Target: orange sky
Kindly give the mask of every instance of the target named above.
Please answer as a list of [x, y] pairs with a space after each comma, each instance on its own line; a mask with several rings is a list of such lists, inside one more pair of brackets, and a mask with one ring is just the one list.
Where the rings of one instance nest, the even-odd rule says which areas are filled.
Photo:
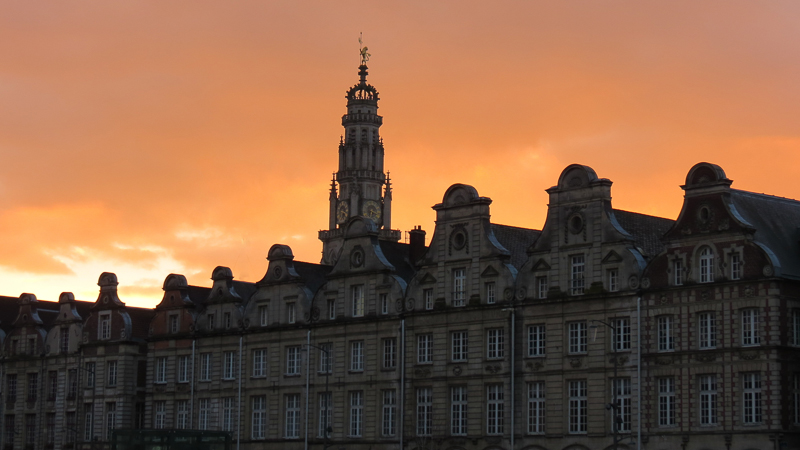
[[328, 184], [336, 165], [345, 91], [357, 81], [359, 31], [372, 54], [369, 81], [379, 89], [386, 162], [394, 183], [393, 226], [405, 231], [418, 224], [431, 232], [434, 216], [431, 208], [453, 182], [469, 183], [491, 199], [494, 222], [541, 229], [546, 211], [546, 192], [567, 164], [582, 162], [613, 181], [614, 206], [675, 219], [680, 208], [685, 174], [696, 161], [720, 163], [738, 188], [800, 199], [797, 175], [800, 153], [800, 2], [704, 1], [401, 2], [327, 1], [122, 1], [2, 2], [0, 11], [0, 295], [34, 292], [40, 299], [56, 300], [61, 291], [73, 291], [79, 299], [95, 300], [99, 273], [109, 270], [118, 274], [121, 298], [131, 305], [152, 306], [160, 299], [162, 282], [169, 273], [184, 273], [191, 283], [208, 286], [214, 266], [230, 266], [238, 280], [257, 281], [266, 272], [266, 252], [273, 243], [290, 244], [299, 260], [318, 262], [321, 248], [316, 232], [327, 225]]

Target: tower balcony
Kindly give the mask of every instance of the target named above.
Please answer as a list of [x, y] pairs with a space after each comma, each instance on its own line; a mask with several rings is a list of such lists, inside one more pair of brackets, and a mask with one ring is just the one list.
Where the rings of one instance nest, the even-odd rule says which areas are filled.
[[339, 183], [350, 181], [348, 180], [356, 178], [359, 180], [373, 180], [382, 183], [385, 181], [386, 176], [382, 171], [370, 170], [341, 170], [336, 174], [336, 179]]
[[[378, 237], [380, 240], [397, 242], [402, 238], [402, 233], [400, 230], [380, 229]], [[325, 241], [338, 238], [344, 238], [344, 229], [340, 228], [330, 230], [320, 230], [318, 236], [320, 240]]]
[[347, 114], [343, 115], [342, 120], [342, 125], [345, 126], [349, 124], [362, 123], [373, 124], [378, 126], [382, 126], [382, 116], [374, 114], [360, 113], [355, 113], [351, 114]]

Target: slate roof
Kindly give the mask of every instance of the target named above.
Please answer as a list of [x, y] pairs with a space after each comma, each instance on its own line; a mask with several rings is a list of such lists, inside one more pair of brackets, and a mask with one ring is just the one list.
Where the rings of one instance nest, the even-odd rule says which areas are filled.
[[530, 229], [518, 227], [496, 224], [492, 223], [491, 228], [496, 238], [500, 244], [510, 252], [511, 256], [511, 264], [519, 270], [528, 259], [527, 250], [538, 238], [541, 234], [541, 230]]
[[790, 278], [800, 279], [800, 202], [796, 200], [752, 192], [730, 189], [732, 205], [735, 209], [734, 214], [738, 214], [745, 223], [755, 228], [754, 240], [766, 247], [777, 257], [781, 269], [775, 273]]
[[[132, 324], [132, 338], [146, 339], [148, 337], [149, 327], [152, 320], [156, 313], [155, 309], [126, 306], [126, 310], [131, 318]], [[86, 317], [82, 315], [82, 317], [85, 321]]]
[[644, 253], [645, 258], [650, 259], [664, 250], [664, 246], [661, 240], [665, 233], [671, 229], [675, 222], [675, 220], [621, 210], [613, 209], [614, 215], [618, 222], [633, 238], [636, 246], [640, 248]]
[[410, 244], [387, 241], [379, 241], [382, 252], [386, 258], [396, 269], [396, 274], [407, 282], [409, 282], [416, 272], [413, 266], [409, 261]]
[[326, 275], [334, 268], [331, 266], [307, 262], [295, 261], [293, 263], [295, 270], [312, 293], [316, 293], [319, 287], [323, 285], [326, 281]]

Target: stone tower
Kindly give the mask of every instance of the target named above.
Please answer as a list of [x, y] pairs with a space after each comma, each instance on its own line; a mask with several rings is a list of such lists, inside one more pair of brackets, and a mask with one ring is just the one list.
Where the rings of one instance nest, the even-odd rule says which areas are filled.
[[339, 166], [331, 184], [328, 229], [319, 231], [319, 237], [323, 244], [322, 264], [334, 265], [340, 252], [344, 235], [342, 226], [352, 217], [361, 216], [371, 219], [378, 226], [380, 239], [385, 240], [398, 241], [401, 235], [400, 230], [391, 230], [391, 185], [389, 177], [384, 171], [384, 146], [378, 130], [382, 124], [382, 117], [377, 114], [379, 96], [377, 90], [367, 82], [366, 78], [368, 74], [366, 65], [363, 61], [359, 68], [359, 83], [349, 89], [346, 95], [347, 101], [347, 110], [342, 119], [344, 134], [339, 143]]

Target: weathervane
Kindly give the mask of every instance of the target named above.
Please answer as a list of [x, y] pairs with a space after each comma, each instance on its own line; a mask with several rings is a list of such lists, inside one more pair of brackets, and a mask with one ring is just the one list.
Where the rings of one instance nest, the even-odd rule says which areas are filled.
[[360, 48], [361, 64], [362, 65], [366, 65], [371, 55], [368, 52], [368, 47], [364, 46], [363, 47], [362, 37], [363, 33], [360, 33], [359, 40], [358, 38]]

